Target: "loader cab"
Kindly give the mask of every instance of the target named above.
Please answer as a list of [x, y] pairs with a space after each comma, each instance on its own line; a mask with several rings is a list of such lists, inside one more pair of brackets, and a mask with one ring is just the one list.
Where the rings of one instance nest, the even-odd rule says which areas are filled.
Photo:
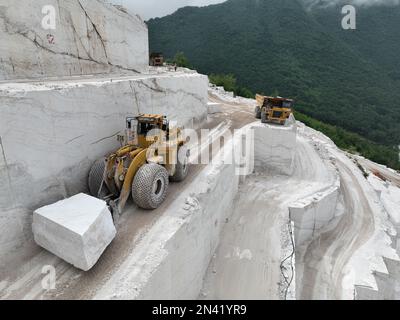
[[163, 124], [165, 117], [160, 115], [144, 114], [136, 117], [135, 118], [137, 125], [137, 133], [140, 135], [146, 135], [152, 130], [160, 129], [161, 131], [163, 128]]
[[138, 135], [141, 136], [145, 136], [150, 132], [153, 130], [159, 129], [158, 126], [152, 123], [138, 122], [137, 131]]
[[280, 98], [282, 97], [278, 97], [276, 98], [269, 98], [265, 100], [265, 103], [267, 107], [274, 108], [288, 109], [292, 109], [294, 105], [294, 101], [290, 99]]
[[[138, 141], [138, 145], [142, 147], [147, 147], [153, 143], [160, 138], [162, 132], [168, 133], [169, 129], [169, 123], [165, 116], [159, 115], [147, 114], [143, 114], [135, 118], [137, 139]], [[133, 128], [133, 122], [131, 121], [130, 127]]]

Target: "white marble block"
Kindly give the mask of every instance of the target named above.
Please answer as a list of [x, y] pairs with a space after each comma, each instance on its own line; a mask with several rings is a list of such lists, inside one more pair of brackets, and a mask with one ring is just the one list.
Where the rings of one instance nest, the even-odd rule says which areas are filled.
[[207, 105], [208, 110], [208, 114], [213, 114], [220, 113], [222, 112], [222, 108], [220, 103], [216, 103], [210, 102]]
[[73, 197], [39, 209], [34, 212], [33, 221], [33, 231], [35, 240], [37, 244], [71, 264], [80, 269], [86, 271], [90, 270], [97, 262], [107, 247], [116, 236], [116, 230], [111, 215], [105, 202], [84, 194], [79, 194]]
[[338, 181], [337, 184], [325, 190], [303, 199], [297, 201], [289, 207], [290, 219], [294, 222], [295, 228], [294, 233], [296, 246], [300, 246], [317, 237], [322, 229], [329, 224], [335, 216], [338, 201], [340, 185]]
[[255, 166], [266, 169], [274, 173], [286, 175], [292, 175], [294, 167], [294, 161], [296, 152], [297, 138], [297, 128], [296, 124], [290, 123], [286, 126], [282, 126], [273, 124], [263, 124], [259, 122], [251, 127], [254, 129], [255, 153]]

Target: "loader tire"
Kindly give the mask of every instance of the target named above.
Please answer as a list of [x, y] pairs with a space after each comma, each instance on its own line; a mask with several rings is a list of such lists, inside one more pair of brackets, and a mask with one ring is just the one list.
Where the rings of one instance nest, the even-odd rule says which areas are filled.
[[157, 164], [152, 163], [143, 165], [138, 171], [134, 178], [132, 186], [132, 195], [133, 199], [137, 206], [143, 209], [150, 210], [158, 208], [164, 201], [166, 197], [169, 183], [169, 175], [167, 170], [163, 167]]
[[257, 119], [261, 119], [261, 109], [258, 105], [255, 109], [255, 116]]
[[88, 183], [89, 187], [90, 194], [95, 197], [97, 198], [101, 198], [101, 199], [107, 196], [106, 186], [104, 184], [102, 190], [99, 195], [99, 191], [103, 181], [103, 177], [105, 168], [105, 158], [101, 158], [94, 163], [89, 173]]
[[185, 146], [181, 146], [178, 150], [178, 152], [177, 157], [178, 155], [175, 174], [169, 179], [173, 182], [181, 182], [185, 180], [188, 174], [189, 168], [189, 151], [187, 147]]
[[267, 114], [265, 112], [261, 112], [261, 122], [263, 123], [267, 123], [268, 122], [267, 119]]

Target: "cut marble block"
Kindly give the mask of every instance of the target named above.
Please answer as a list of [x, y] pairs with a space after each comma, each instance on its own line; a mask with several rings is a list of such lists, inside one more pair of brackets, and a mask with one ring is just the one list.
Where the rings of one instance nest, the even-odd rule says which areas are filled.
[[116, 230], [112, 220], [112, 216], [105, 202], [84, 194], [79, 194], [73, 197], [39, 209], [34, 212], [33, 221], [33, 231], [35, 240], [37, 244], [71, 264], [80, 269], [87, 271], [91, 269], [96, 263], [107, 247], [116, 236]]
[[326, 190], [322, 191], [311, 196], [297, 201], [289, 207], [290, 219], [294, 221], [295, 227], [294, 233], [295, 237], [296, 246], [300, 246], [308, 241], [312, 240], [319, 235], [319, 231], [329, 224], [335, 216], [338, 201], [340, 185], [338, 180], [336, 184]]
[[215, 103], [209, 102], [207, 105], [208, 110], [208, 114], [210, 114], [221, 113], [222, 111], [221, 104], [219, 103]]
[[296, 152], [297, 140], [297, 125], [291, 120], [284, 126], [272, 124], [264, 124], [260, 122], [252, 126], [254, 133], [255, 157], [255, 166], [264, 168], [274, 173], [286, 175], [292, 175], [294, 167], [294, 161]]

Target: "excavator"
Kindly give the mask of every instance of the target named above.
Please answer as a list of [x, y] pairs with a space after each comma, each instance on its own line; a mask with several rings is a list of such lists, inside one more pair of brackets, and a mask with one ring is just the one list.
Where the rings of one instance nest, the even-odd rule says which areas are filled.
[[257, 94], [256, 96], [257, 106], [255, 110], [255, 115], [257, 119], [261, 119], [261, 123], [276, 123], [284, 126], [287, 120], [293, 112], [294, 100], [280, 97], [275, 97], [265, 96]]
[[123, 142], [121, 148], [94, 163], [89, 173], [88, 184], [91, 195], [107, 202], [114, 217], [122, 213], [131, 194], [136, 205], [143, 209], [150, 210], [158, 208], [166, 199], [169, 181], [182, 182], [188, 175], [190, 151], [187, 147], [187, 141], [182, 138], [182, 128], [171, 128], [169, 122], [164, 115], [142, 114], [136, 117], [130, 117], [126, 119], [126, 136], [119, 140]]

